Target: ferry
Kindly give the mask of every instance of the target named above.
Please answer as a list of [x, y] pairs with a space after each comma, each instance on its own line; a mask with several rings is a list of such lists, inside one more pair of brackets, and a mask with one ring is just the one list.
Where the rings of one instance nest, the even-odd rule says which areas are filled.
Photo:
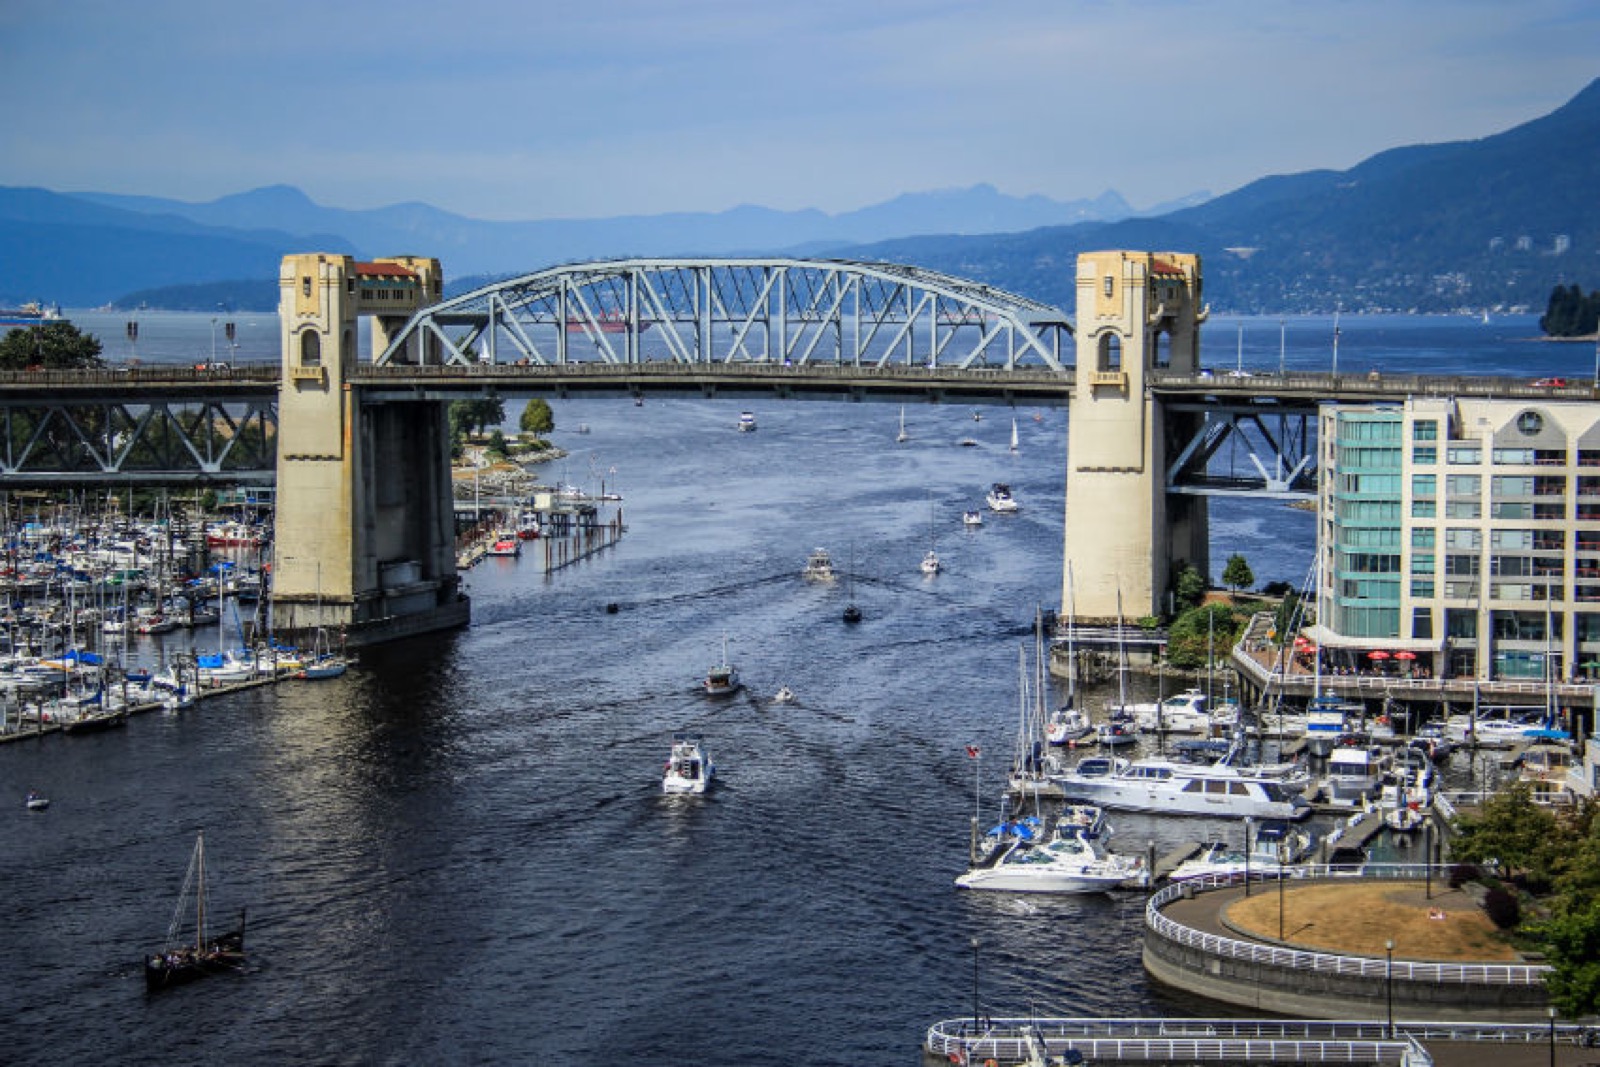
[[[612, 334], [627, 332], [629, 326], [628, 318], [619, 312], [605, 312], [595, 317], [593, 322], [583, 317], [572, 318], [567, 320], [565, 328], [568, 333], [578, 333], [597, 328], [601, 333]], [[642, 333], [650, 329], [653, 324], [650, 320], [640, 320], [638, 324], [639, 333]]]

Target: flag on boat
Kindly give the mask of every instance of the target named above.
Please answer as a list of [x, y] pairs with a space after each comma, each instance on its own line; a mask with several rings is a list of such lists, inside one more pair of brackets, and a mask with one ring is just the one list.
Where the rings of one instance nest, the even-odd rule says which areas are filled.
[[977, 758], [980, 754], [980, 750], [979, 746], [973, 745], [966, 745], [966, 754], [971, 758]]

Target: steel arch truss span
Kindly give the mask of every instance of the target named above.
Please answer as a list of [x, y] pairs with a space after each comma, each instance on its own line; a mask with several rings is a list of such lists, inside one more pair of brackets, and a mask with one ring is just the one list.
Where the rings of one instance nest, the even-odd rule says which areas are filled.
[[63, 483], [170, 484], [218, 482], [268, 484], [276, 480], [276, 405], [269, 400], [165, 400], [138, 402], [0, 401], [0, 487]]
[[1167, 411], [1199, 413], [1203, 416], [1188, 440], [1176, 439], [1166, 472], [1166, 491], [1188, 495], [1267, 496], [1315, 499], [1318, 475], [1314, 436], [1315, 412], [1313, 408], [1214, 402], [1207, 404], [1167, 404]]
[[379, 364], [576, 363], [636, 364], [663, 361], [682, 364], [755, 363], [806, 365], [977, 367], [1012, 369], [1025, 365], [1064, 371], [1063, 349], [1070, 350], [1071, 324], [1059, 309], [984, 285], [906, 265], [797, 259], [635, 259], [567, 265], [491, 285], [418, 312], [374, 361]]

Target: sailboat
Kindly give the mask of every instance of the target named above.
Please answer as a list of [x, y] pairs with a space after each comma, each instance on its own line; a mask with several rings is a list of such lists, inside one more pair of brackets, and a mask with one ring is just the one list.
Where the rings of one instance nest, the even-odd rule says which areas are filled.
[[910, 439], [905, 424], [905, 413], [903, 405], [900, 410], [900, 416], [899, 429], [896, 438], [896, 443], [905, 443]]
[[849, 601], [842, 615], [843, 621], [848, 624], [858, 623], [862, 618], [862, 612], [856, 603], [854, 597], [854, 562], [852, 545], [850, 555], [850, 568], [847, 576]]
[[938, 574], [941, 569], [941, 562], [935, 548], [934, 540], [935, 536], [934, 527], [934, 505], [930, 498], [930, 544], [920, 564], [920, 570], [925, 575], [932, 576]]
[[1011, 433], [1009, 448], [1010, 453], [1019, 453], [1019, 440], [1017, 424], [1015, 418], [1012, 418]]
[[[147, 989], [154, 990], [187, 983], [214, 973], [241, 970], [245, 962], [244, 947], [245, 914], [242, 909], [238, 928], [209, 939], [206, 933], [206, 894], [203, 831], [197, 837], [182, 889], [161, 952], [145, 956], [144, 971]], [[193, 942], [179, 942], [180, 928], [186, 923], [191, 893], [195, 901]]]
[[[1094, 732], [1094, 726], [1087, 716], [1077, 706], [1076, 684], [1078, 667], [1075, 656], [1074, 638], [1075, 630], [1075, 602], [1072, 567], [1069, 561], [1067, 569], [1069, 620], [1067, 637], [1068, 681], [1066, 700], [1047, 720], [1044, 727], [1045, 740], [1052, 745], [1066, 745], [1073, 744]], [[1042, 656], [1042, 619], [1036, 611], [1036, 628]]]
[[315, 632], [311, 659], [294, 676], [303, 680], [326, 680], [342, 676], [348, 668], [348, 661], [343, 654], [335, 654], [330, 647], [326, 630], [321, 624], [323, 616], [320, 589], [320, 561], [317, 566], [317, 577], [316, 616], [319, 624]]

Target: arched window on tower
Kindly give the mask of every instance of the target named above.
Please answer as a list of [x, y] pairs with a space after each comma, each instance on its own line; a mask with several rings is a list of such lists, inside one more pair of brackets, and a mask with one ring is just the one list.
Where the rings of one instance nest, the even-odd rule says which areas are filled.
[[1122, 367], [1121, 337], [1113, 331], [1108, 331], [1099, 338], [1097, 369], [1102, 372], [1120, 371]]
[[300, 366], [305, 367], [320, 367], [322, 362], [321, 357], [321, 349], [320, 334], [314, 330], [308, 330], [301, 333], [300, 348]]
[[1171, 363], [1171, 343], [1170, 334], [1164, 329], [1155, 330], [1150, 339], [1152, 366], [1159, 368], [1168, 368]]

